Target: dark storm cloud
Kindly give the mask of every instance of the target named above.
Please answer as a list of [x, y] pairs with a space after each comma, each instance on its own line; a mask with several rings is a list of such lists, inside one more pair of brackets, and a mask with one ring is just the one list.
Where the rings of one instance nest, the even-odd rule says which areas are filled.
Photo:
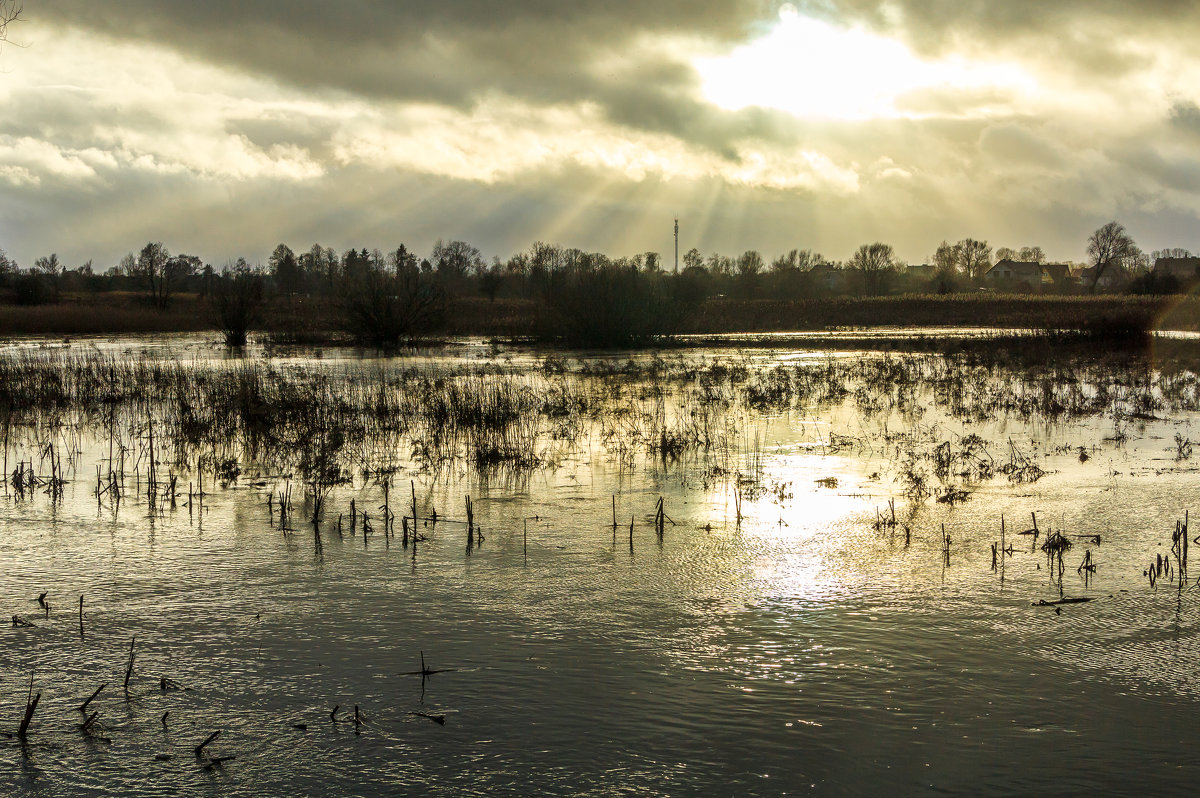
[[727, 153], [735, 136], [780, 136], [782, 128], [765, 115], [724, 113], [696, 100], [697, 74], [666, 41], [688, 37], [718, 46], [741, 42], [778, 11], [773, 0], [518, 0], [502, 3], [479, 0], [434, 0], [315, 2], [214, 2], [184, 3], [142, 0], [103, 5], [81, 0], [51, 0], [37, 10], [48, 21], [121, 39], [157, 43], [208, 61], [252, 71], [297, 88], [346, 92], [364, 98], [427, 102], [464, 108], [488, 94], [501, 94], [537, 104], [594, 102], [614, 121], [637, 128], [665, 132]]

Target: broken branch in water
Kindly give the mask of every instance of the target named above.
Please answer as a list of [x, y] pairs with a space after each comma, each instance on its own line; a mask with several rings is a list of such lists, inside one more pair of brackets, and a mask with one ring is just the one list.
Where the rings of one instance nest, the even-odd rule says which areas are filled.
[[88, 706], [100, 693], [108, 684], [103, 682], [79, 708], [79, 711], [86, 714]]
[[408, 714], [415, 716], [425, 718], [444, 726], [446, 722], [445, 715], [437, 715], [416, 711], [412, 711]]
[[1036, 602], [1032, 602], [1030, 606], [1052, 606], [1068, 604], [1073, 604], [1090, 602], [1094, 599], [1090, 597], [1068, 597], [1053, 601], [1040, 600]]
[[211, 743], [222, 733], [218, 730], [209, 735], [202, 743], [195, 747], [194, 751], [197, 757], [203, 756], [203, 749]]

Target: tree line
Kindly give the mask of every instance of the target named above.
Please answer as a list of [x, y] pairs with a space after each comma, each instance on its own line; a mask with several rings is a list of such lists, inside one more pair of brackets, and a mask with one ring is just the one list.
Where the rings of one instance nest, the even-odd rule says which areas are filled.
[[[549, 334], [610, 342], [654, 334], [707, 298], [717, 296], [740, 299], [798, 299], [842, 295], [875, 296], [900, 293], [947, 293], [977, 290], [991, 266], [1002, 259], [1045, 264], [1045, 252], [1038, 246], [993, 249], [987, 242], [968, 238], [955, 243], [940, 242], [927, 264], [912, 266], [898, 259], [892, 246], [880, 241], [859, 246], [845, 261], [835, 262], [810, 249], [793, 249], [769, 261], [754, 249], [734, 257], [691, 249], [682, 255], [679, 271], [667, 270], [658, 252], [618, 257], [538, 241], [505, 260], [485, 258], [479, 249], [462, 240], [438, 241], [424, 258], [402, 244], [388, 251], [353, 248], [340, 253], [318, 244], [299, 252], [281, 242], [263, 265], [252, 265], [242, 258], [217, 268], [192, 254], [174, 254], [161, 242], [149, 242], [100, 274], [90, 261], [74, 269], [66, 268], [55, 254], [37, 258], [30, 269], [22, 269], [0, 250], [0, 282], [13, 302], [30, 304], [51, 301], [62, 291], [128, 291], [165, 310], [178, 292], [199, 294], [237, 329], [229, 340], [238, 341], [268, 301], [323, 300], [339, 308], [346, 330], [357, 338], [384, 343], [436, 329], [450, 299], [467, 296], [536, 299], [547, 309], [541, 324]], [[1185, 250], [1168, 250], [1145, 255], [1119, 223], [1110, 221], [1088, 239], [1091, 280], [1061, 290], [1096, 291], [1106, 273], [1120, 272], [1143, 281], [1142, 290], [1171, 288], [1148, 280], [1151, 258], [1188, 256]]]

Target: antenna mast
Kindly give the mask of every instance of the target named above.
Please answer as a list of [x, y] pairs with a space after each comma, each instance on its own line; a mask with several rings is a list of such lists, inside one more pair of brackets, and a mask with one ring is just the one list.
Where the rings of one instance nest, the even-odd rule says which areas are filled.
[[679, 221], [677, 216], [674, 220], [674, 244], [675, 248], [674, 255], [674, 272], [678, 274], [679, 258]]

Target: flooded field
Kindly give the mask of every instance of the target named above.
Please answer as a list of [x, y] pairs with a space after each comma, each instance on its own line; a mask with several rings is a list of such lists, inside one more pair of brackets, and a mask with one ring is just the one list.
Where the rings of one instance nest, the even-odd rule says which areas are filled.
[[1200, 591], [1187, 567], [1190, 513], [1200, 508], [1200, 381], [1188, 342], [1122, 355], [970, 340], [949, 353], [784, 343], [577, 355], [470, 343], [386, 359], [348, 351], [252, 351], [234, 358], [200, 341], [130, 341], [27, 343], [0, 350], [0, 402], [5, 476], [0, 503], [0, 593], [6, 617], [0, 659], [0, 793], [38, 795], [526, 795], [531, 794], [678, 795], [1168, 792], [1192, 787], [1200, 761], [1192, 727], [1200, 699]]

